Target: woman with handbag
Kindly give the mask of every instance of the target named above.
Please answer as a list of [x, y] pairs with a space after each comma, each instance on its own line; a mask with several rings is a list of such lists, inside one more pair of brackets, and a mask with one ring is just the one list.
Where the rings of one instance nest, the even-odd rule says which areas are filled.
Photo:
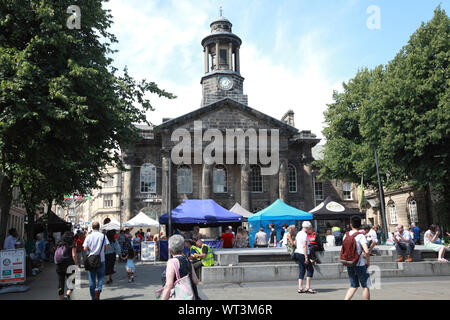
[[[158, 290], [161, 294], [161, 300], [194, 300], [198, 298], [197, 289], [196, 287], [199, 282], [194, 269], [187, 257], [183, 256], [184, 248], [184, 238], [180, 235], [175, 235], [170, 237], [168, 242], [169, 250], [173, 258], [168, 260], [165, 273], [166, 275], [166, 280], [163, 289]], [[159, 294], [157, 291], [157, 297]]]

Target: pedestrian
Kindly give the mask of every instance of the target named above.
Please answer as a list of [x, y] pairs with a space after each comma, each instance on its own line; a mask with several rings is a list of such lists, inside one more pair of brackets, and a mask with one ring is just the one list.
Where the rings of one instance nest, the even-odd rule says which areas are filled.
[[112, 283], [112, 276], [115, 272], [114, 271], [114, 267], [116, 259], [116, 255], [120, 255], [121, 254], [121, 250], [120, 246], [118, 242], [115, 238], [116, 232], [113, 230], [108, 230], [106, 234], [110, 244], [109, 248], [105, 250], [105, 274], [106, 280], [107, 278], [106, 284], [108, 284]]
[[[296, 244], [295, 255], [298, 262], [299, 268], [298, 293], [308, 293], [313, 294], [317, 293], [315, 290], [311, 289], [311, 281], [313, 277], [314, 271], [313, 265], [309, 259], [310, 250], [309, 245], [308, 233], [312, 227], [311, 223], [308, 221], [304, 221], [302, 224], [302, 230], [297, 233], [296, 238]], [[307, 277], [306, 280], [306, 286], [303, 290], [303, 281], [305, 276], [305, 272]]]
[[200, 279], [200, 268], [205, 267], [214, 266], [214, 256], [211, 248], [200, 239], [198, 239], [195, 244], [190, 247], [190, 254], [193, 264], [194, 269], [198, 278]]
[[309, 229], [308, 230], [308, 236], [310, 253], [309, 257], [312, 264], [320, 264], [320, 261], [317, 256], [317, 252], [322, 251], [323, 251], [323, 246], [319, 235], [311, 228]]
[[[105, 235], [99, 231], [100, 227], [100, 222], [93, 222], [92, 227], [92, 232], [87, 236], [83, 245], [84, 250], [87, 254], [87, 256], [85, 264], [85, 268], [88, 267], [89, 275], [89, 283], [90, 293], [92, 300], [99, 300], [102, 289], [103, 284], [105, 275], [105, 249], [109, 249], [109, 241]], [[88, 261], [93, 260], [94, 256], [99, 256], [101, 264], [99, 268], [93, 268], [89, 265]]]
[[254, 247], [260, 248], [264, 248], [267, 247], [267, 235], [264, 231], [264, 228], [261, 227], [257, 233], [255, 234], [255, 238]]
[[280, 239], [279, 243], [281, 246], [282, 247], [286, 247], [287, 243], [287, 230], [288, 226], [287, 224], [283, 224], [282, 229], [280, 232], [280, 236], [281, 240]]
[[6, 250], [12, 250], [16, 249], [16, 244], [18, 237], [18, 236], [17, 232], [15, 228], [11, 228], [8, 233], [9, 234], [6, 238], [4, 242], [3, 249]]
[[[398, 258], [395, 262], [413, 262], [412, 255], [415, 245], [413, 239], [412, 239], [409, 231], [405, 230], [404, 229], [403, 225], [399, 224], [398, 224], [394, 233], [392, 233], [395, 246], [397, 252]], [[402, 250], [406, 250], [408, 257], [405, 261], [404, 259]]]
[[378, 238], [375, 230], [368, 225], [363, 225], [362, 228], [365, 232], [365, 236], [367, 241], [367, 245], [369, 249], [370, 254], [373, 255], [375, 255], [372, 253], [374, 248], [378, 243]]
[[274, 223], [270, 223], [269, 227], [271, 231], [271, 232], [269, 236], [269, 247], [276, 247], [277, 245], [277, 238], [276, 231]]
[[40, 234], [37, 234], [35, 237], [35, 256], [36, 256], [38, 261], [41, 262], [46, 260], [45, 251], [45, 243]]
[[151, 232], [151, 230], [152, 229], [148, 228], [146, 233], [145, 236], [145, 241], [153, 241], [153, 236]]
[[[370, 261], [370, 255], [366, 237], [358, 231], [361, 227], [361, 218], [357, 216], [352, 216], [350, 224], [351, 231], [346, 233], [343, 239], [343, 242], [341, 250], [341, 261], [344, 253], [346, 259], [353, 260], [354, 265], [347, 264], [347, 271], [350, 282], [350, 287], [346, 293], [345, 300], [351, 300], [354, 295], [360, 286], [363, 288], [363, 300], [370, 300], [370, 291], [367, 285], [369, 275], [367, 271]], [[356, 248], [356, 252], [350, 252], [352, 248]], [[356, 242], [356, 247], [354, 245]]]
[[438, 252], [438, 261], [441, 262], [449, 262], [447, 261], [449, 260], [445, 259], [446, 248], [444, 245], [440, 244], [437, 243], [437, 238], [438, 240], [440, 234], [438, 230], [437, 229], [436, 225], [432, 224], [429, 228], [430, 229], [426, 231], [424, 235], [424, 242], [425, 248], [430, 249], [436, 252]]
[[75, 238], [75, 243], [77, 255], [78, 266], [79, 266], [80, 268], [82, 263], [84, 266], [84, 261], [85, 257], [83, 248], [83, 244], [85, 239], [85, 235], [79, 230], [76, 235]]
[[342, 235], [340, 227], [335, 226], [332, 228], [332, 232], [335, 238], [335, 242], [336, 246], [341, 246], [342, 244]]
[[327, 247], [334, 247], [336, 245], [335, 242], [335, 236], [333, 235], [331, 230], [329, 228], [326, 232], [326, 243]]
[[135, 250], [135, 255], [139, 258], [141, 246], [141, 240], [139, 232], [137, 232], [136, 231], [135, 236], [132, 240], [133, 246], [134, 252]]
[[291, 258], [295, 258], [296, 240], [295, 242], [296, 233], [296, 229], [295, 225], [291, 225], [287, 228], [287, 232], [285, 233], [286, 237], [286, 245], [288, 253], [291, 255]]
[[124, 246], [125, 240], [125, 235], [124, 230], [120, 230], [120, 232], [118, 236], [118, 239], [117, 239], [121, 248], [125, 247]]
[[126, 263], [126, 269], [128, 280], [129, 283], [134, 282], [135, 270], [134, 260], [135, 256], [135, 252], [132, 248], [128, 248], [128, 251], [126, 257], [125, 255]]
[[247, 248], [249, 247], [249, 243], [248, 234], [244, 231], [242, 227], [238, 227], [237, 231], [236, 238], [234, 245], [235, 248]]
[[414, 237], [413, 235], [414, 242], [416, 245], [420, 245], [420, 234], [421, 230], [420, 229], [416, 224], [417, 223], [413, 222], [411, 224], [411, 232], [412, 230]]
[[71, 288], [67, 288], [66, 296], [64, 294], [66, 279], [72, 274], [67, 274], [68, 267], [73, 265], [77, 265], [77, 255], [75, 243], [73, 234], [69, 231], [66, 231], [61, 238], [61, 239], [57, 244], [57, 249], [61, 248], [59, 249], [62, 251], [60, 255], [55, 253], [56, 272], [58, 277], [58, 293], [60, 300], [70, 300], [73, 289]]
[[221, 242], [220, 247], [223, 248], [233, 248], [235, 240], [232, 232], [232, 228], [230, 225], [227, 229], [227, 231], [221, 235]]
[[169, 300], [172, 289], [174, 289], [176, 280], [181, 279], [189, 275], [189, 278], [192, 290], [186, 291], [184, 296], [175, 298], [181, 298], [194, 300], [196, 297], [195, 291], [197, 290], [196, 287], [199, 282], [195, 272], [194, 268], [189, 261], [183, 254], [184, 248], [184, 238], [180, 235], [174, 235], [169, 238], [168, 245], [169, 251], [173, 258], [168, 260], [165, 273], [164, 286], [161, 297], [162, 300]]

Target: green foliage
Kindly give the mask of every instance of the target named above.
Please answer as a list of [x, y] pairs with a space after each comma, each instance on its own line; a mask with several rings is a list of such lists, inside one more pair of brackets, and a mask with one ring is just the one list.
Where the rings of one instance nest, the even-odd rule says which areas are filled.
[[121, 164], [119, 153], [120, 147], [129, 143], [138, 136], [134, 123], [147, 123], [145, 112], [153, 109], [147, 94], [152, 93], [172, 99], [176, 97], [160, 88], [153, 82], [134, 80], [125, 69], [123, 75], [117, 75], [117, 70], [112, 67], [111, 45], [118, 40], [107, 31], [112, 22], [110, 13], [102, 8], [103, 1], [79, 0], [74, 3], [81, 8], [81, 29], [67, 29], [66, 22], [69, 15], [66, 10], [74, 1], [62, 0], [9, 0], [0, 2], [0, 156], [2, 172], [21, 187], [28, 213], [33, 212], [40, 202], [54, 199], [60, 202], [64, 194], [77, 192], [88, 193], [90, 189], [96, 187], [106, 165]]
[[362, 175], [367, 185], [376, 186], [376, 176], [373, 145], [377, 146], [383, 182], [387, 188], [396, 188], [405, 183], [416, 188], [424, 188], [428, 185], [441, 192], [448, 203], [450, 198], [444, 193], [450, 189], [450, 156], [449, 152], [450, 140], [450, 84], [449, 71], [450, 49], [449, 34], [450, 28], [449, 19], [444, 10], [438, 7], [432, 20], [427, 23], [423, 23], [392, 61], [385, 66], [380, 66], [372, 70], [360, 70], [354, 78], [344, 85], [344, 91], [340, 93], [334, 92], [334, 102], [328, 106], [325, 116], [327, 127], [323, 132], [327, 140], [325, 145], [323, 161], [317, 161], [323, 178], [337, 178], [358, 183]]

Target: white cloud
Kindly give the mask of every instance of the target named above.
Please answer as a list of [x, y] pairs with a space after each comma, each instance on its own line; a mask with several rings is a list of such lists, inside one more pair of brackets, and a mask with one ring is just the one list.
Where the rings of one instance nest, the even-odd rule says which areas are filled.
[[[138, 1], [112, 0], [107, 7], [111, 9], [114, 17], [114, 25], [111, 31], [118, 37], [120, 53], [115, 56], [116, 66], [120, 69], [127, 64], [130, 74], [138, 79], [143, 78], [156, 82], [160, 87], [177, 95], [179, 99], [169, 100], [155, 97], [153, 101], [156, 110], [148, 114], [149, 121], [159, 125], [163, 117], [177, 117], [200, 107], [201, 99], [201, 89], [200, 80], [203, 74], [203, 53], [200, 43], [202, 38], [209, 33], [209, 25], [217, 6], [210, 1], [164, 1], [164, 7], [158, 6], [158, 1]], [[337, 88], [339, 84], [331, 83], [327, 74], [327, 66], [331, 64], [332, 51], [319, 41], [324, 30], [312, 30], [299, 33], [297, 39], [287, 39], [284, 31], [289, 26], [281, 20], [274, 26], [276, 39], [272, 52], [267, 52], [251, 41], [247, 35], [238, 34], [244, 41], [241, 51], [241, 73], [245, 78], [244, 89], [249, 98], [250, 106], [278, 119], [289, 109], [294, 109], [296, 125], [300, 130], [309, 130], [321, 137], [323, 113], [331, 99], [333, 88]], [[284, 59], [289, 56], [288, 61], [297, 61], [289, 66]], [[274, 57], [275, 53], [282, 54], [283, 58]]]

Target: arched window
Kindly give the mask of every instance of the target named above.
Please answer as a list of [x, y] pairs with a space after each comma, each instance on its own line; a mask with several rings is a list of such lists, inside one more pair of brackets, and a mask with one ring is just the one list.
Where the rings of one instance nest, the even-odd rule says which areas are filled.
[[177, 192], [180, 193], [192, 193], [192, 170], [190, 166], [186, 165], [182, 165], [178, 167], [177, 172]]
[[417, 204], [416, 200], [413, 197], [409, 202], [409, 206], [410, 222], [416, 222], [416, 224], [419, 220], [418, 217]]
[[264, 192], [263, 191], [263, 182], [261, 174], [261, 167], [258, 165], [252, 165], [251, 168], [251, 175], [250, 179], [251, 187], [251, 192], [258, 193]]
[[156, 167], [152, 164], [147, 163], [142, 165], [140, 173], [140, 189], [141, 193], [156, 193]]
[[388, 209], [390, 217], [390, 224], [394, 225], [398, 224], [397, 214], [396, 209], [395, 203], [392, 201], [391, 200], [388, 204]]
[[297, 191], [297, 174], [295, 166], [291, 165], [289, 165], [288, 168], [288, 178], [289, 192], [292, 193], [296, 193]]
[[216, 165], [213, 170], [213, 192], [216, 193], [226, 193], [227, 191], [227, 171], [225, 166], [223, 165]]

